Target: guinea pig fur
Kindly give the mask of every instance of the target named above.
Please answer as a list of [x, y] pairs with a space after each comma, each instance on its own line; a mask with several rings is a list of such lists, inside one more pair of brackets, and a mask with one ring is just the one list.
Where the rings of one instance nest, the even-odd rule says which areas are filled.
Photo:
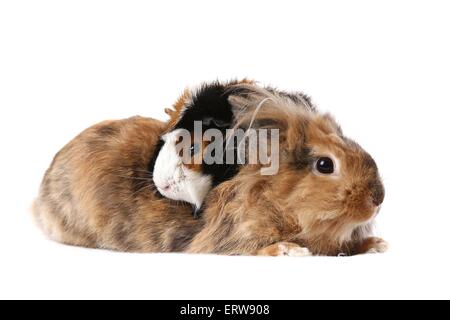
[[[222, 182], [232, 178], [238, 172], [238, 166], [234, 164], [227, 164], [224, 158], [222, 163], [206, 164], [203, 158], [208, 146], [208, 142], [202, 140], [203, 135], [207, 130], [214, 129], [219, 130], [222, 136], [226, 136], [226, 130], [232, 128], [234, 121], [233, 111], [228, 99], [231, 94], [237, 94], [238, 89], [233, 90], [238, 84], [251, 83], [247, 80], [224, 83], [216, 82], [203, 84], [198, 89], [192, 90], [186, 89], [184, 93], [174, 105], [173, 109], [165, 109], [170, 116], [169, 125], [169, 130], [161, 137], [162, 145], [153, 168], [153, 180], [159, 192], [164, 196], [171, 199], [188, 202], [194, 205], [194, 216], [199, 216], [204, 199], [211, 189]], [[195, 122], [201, 123], [201, 135], [199, 141], [194, 141], [194, 126]], [[187, 147], [189, 163], [184, 163], [182, 153], [183, 149], [181, 143], [189, 143]], [[182, 130], [188, 131], [192, 140], [182, 141]], [[195, 161], [196, 156], [200, 156], [200, 161]], [[226, 148], [224, 143], [222, 151]]]

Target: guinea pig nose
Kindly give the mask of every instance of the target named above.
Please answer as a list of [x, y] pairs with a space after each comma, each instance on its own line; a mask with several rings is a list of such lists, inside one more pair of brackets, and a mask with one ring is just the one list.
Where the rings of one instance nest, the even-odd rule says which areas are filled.
[[170, 189], [170, 185], [166, 184], [168, 185], [164, 185], [161, 189], [164, 191], [168, 191]]
[[175, 181], [173, 180], [165, 180], [167, 181], [163, 184], [162, 185], [161, 189], [164, 191], [168, 191], [175, 185]]

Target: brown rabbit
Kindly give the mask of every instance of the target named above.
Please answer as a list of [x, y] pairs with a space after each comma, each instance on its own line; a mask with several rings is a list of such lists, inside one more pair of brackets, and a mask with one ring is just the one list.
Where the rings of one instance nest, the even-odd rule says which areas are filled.
[[[368, 252], [382, 252], [387, 249], [384, 241], [370, 236], [372, 222], [383, 200], [384, 191], [375, 162], [360, 146], [343, 136], [340, 128], [330, 116], [320, 114], [306, 107], [302, 102], [253, 85], [240, 85], [248, 91], [246, 95], [229, 97], [238, 118], [236, 127], [248, 129], [251, 124], [254, 129], [275, 128], [280, 130], [279, 173], [273, 176], [259, 175], [260, 165], [244, 165], [235, 177], [217, 186], [206, 198], [204, 216], [199, 220], [192, 219], [190, 206], [160, 197], [152, 181], [152, 170], [157, 152], [159, 137], [166, 129], [166, 125], [156, 120], [141, 118], [106, 122], [88, 129], [59, 152], [45, 176], [35, 208], [35, 214], [42, 227], [51, 238], [67, 244], [134, 252], [184, 252], [241, 255], [334, 255], [343, 254], [350, 255]], [[264, 106], [257, 108], [264, 99]]]

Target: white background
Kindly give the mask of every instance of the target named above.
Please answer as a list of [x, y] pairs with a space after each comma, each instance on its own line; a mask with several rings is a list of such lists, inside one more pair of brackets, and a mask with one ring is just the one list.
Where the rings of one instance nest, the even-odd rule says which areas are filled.
[[[224, 299], [377, 298], [449, 298], [449, 178], [450, 164], [448, 119], [450, 107], [450, 9], [446, 1], [198, 1], [22, 1], [0, 1], [0, 171], [0, 298], [220, 298]], [[331, 111], [341, 123], [347, 135], [361, 143], [377, 160], [386, 185], [387, 197], [378, 222], [378, 233], [392, 244], [390, 252], [384, 255], [347, 258], [307, 258], [303, 259], [197, 256], [170, 254], [124, 254], [63, 246], [47, 241], [31, 222], [29, 209], [45, 170], [56, 152], [84, 128], [102, 120], [128, 117], [136, 114], [164, 119], [163, 108], [172, 104], [185, 86], [216, 79], [225, 79], [247, 77], [285, 89], [302, 90], [310, 94], [321, 109]]]

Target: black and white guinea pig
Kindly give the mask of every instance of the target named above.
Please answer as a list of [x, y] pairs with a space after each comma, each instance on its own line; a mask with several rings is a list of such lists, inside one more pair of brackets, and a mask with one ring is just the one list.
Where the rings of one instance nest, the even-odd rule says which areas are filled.
[[[232, 109], [228, 99], [231, 94], [236, 94], [238, 84], [251, 84], [248, 80], [239, 81], [224, 83], [217, 82], [204, 84], [199, 88], [194, 90], [187, 89], [174, 105], [172, 109], [166, 109], [166, 113], [170, 116], [168, 131], [161, 138], [160, 150], [154, 164], [153, 171], [153, 180], [159, 192], [165, 197], [175, 200], [191, 203], [194, 207], [194, 217], [199, 217], [204, 199], [211, 189], [222, 182], [232, 178], [238, 171], [238, 164], [226, 164], [225, 158], [222, 164], [207, 164], [203, 159], [208, 143], [202, 140], [194, 141], [194, 123], [201, 121], [202, 125], [202, 136], [207, 129], [218, 129], [225, 138], [227, 129], [233, 128], [234, 120]], [[183, 141], [182, 136], [185, 131], [190, 131], [192, 139], [187, 142]], [[186, 163], [183, 150], [189, 150], [188, 158], [192, 159], [191, 163]], [[186, 145], [180, 149], [180, 144], [190, 143]], [[200, 161], [194, 161], [195, 157], [200, 157]], [[226, 146], [224, 142], [223, 151]]]

